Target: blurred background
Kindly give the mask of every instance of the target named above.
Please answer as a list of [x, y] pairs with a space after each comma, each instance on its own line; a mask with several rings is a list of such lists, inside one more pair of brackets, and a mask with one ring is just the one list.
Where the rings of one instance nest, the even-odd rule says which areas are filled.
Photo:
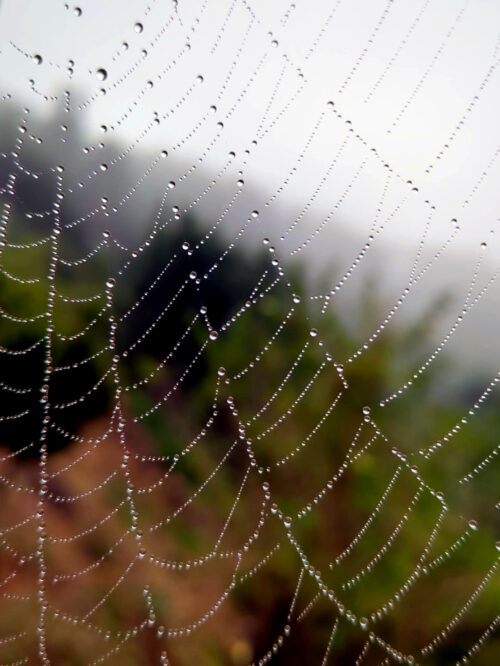
[[228, 665], [251, 664], [495, 664], [499, 659], [499, 470], [498, 205], [500, 9], [496, 2], [356, 2], [274, 3], [238, 1], [65, 3], [4, 0], [0, 3], [0, 406], [0, 659], [1, 663]]

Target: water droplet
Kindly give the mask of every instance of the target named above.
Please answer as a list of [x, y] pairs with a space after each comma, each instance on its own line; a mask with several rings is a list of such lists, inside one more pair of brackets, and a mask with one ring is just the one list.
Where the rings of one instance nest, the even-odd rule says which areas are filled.
[[292, 523], [292, 519], [290, 516], [286, 516], [283, 521], [284, 525], [287, 529], [291, 527]]
[[190, 246], [189, 242], [185, 241], [182, 245], [182, 249], [187, 251], [188, 249], [189, 251]]
[[299, 304], [301, 301], [301, 297], [299, 295], [295, 294], [294, 294], [292, 299], [294, 304]]
[[82, 14], [82, 9], [79, 7], [75, 7], [74, 10], [74, 15], [78, 17], [80, 17]]
[[318, 333], [317, 329], [314, 328], [310, 330], [310, 335], [311, 337], [315, 337], [319, 334]]
[[200, 312], [203, 316], [204, 315], [207, 313], [207, 307], [205, 306], [201, 306], [200, 308]]
[[162, 158], [166, 158], [168, 155], [168, 154], [167, 150], [163, 150], [161, 153]]
[[253, 218], [257, 218], [259, 215], [259, 211], [257, 210], [253, 210], [251, 214]]
[[469, 529], [476, 531], [478, 528], [478, 524], [476, 520], [470, 520], [468, 524]]
[[33, 61], [38, 65], [42, 64], [43, 60], [42, 56], [38, 54], [34, 54], [36, 55], [33, 55]]
[[212, 330], [209, 335], [210, 339], [213, 341], [217, 340], [218, 336], [218, 332], [214, 330]]
[[278, 46], [278, 42], [275, 38], [273, 41], [272, 39], [271, 45], [273, 48], [277, 48]]
[[327, 103], [327, 107], [331, 109], [334, 108], [334, 102], [330, 100]]
[[106, 163], [102, 163], [100, 166], [100, 170], [104, 172], [108, 170], [108, 165]]
[[244, 183], [244, 180], [243, 179], [239, 179], [237, 182], [238, 187], [243, 187]]
[[139, 22], [136, 22], [134, 26], [134, 28], [135, 32], [140, 33], [143, 31], [143, 24]]
[[112, 289], [115, 286], [116, 282], [114, 278], [109, 278], [106, 282], [106, 286], [108, 289]]
[[198, 75], [196, 79], [198, 81], [196, 82], [203, 83], [204, 81], [204, 77], [202, 75]]
[[63, 173], [64, 171], [64, 166], [62, 165], [58, 165], [57, 164], [56, 169], [59, 173]]
[[218, 376], [222, 377], [225, 376], [226, 372], [226, 370], [225, 368], [221, 366], [218, 370]]
[[189, 275], [189, 277], [191, 280], [195, 280], [197, 276], [197, 275], [196, 271], [191, 271]]
[[368, 406], [364, 406], [362, 410], [362, 413], [365, 415], [369, 415], [371, 410], [372, 409]]
[[100, 68], [96, 70], [96, 75], [99, 80], [103, 81], [107, 79], [107, 72], [104, 68]]
[[168, 186], [170, 189], [174, 189], [176, 185], [174, 181], [170, 181], [168, 185]]

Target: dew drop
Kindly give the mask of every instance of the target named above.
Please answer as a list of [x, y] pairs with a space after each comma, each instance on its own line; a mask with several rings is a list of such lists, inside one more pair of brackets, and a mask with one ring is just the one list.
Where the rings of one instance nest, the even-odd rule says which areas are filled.
[[273, 48], [277, 48], [278, 46], [278, 42], [275, 38], [273, 41], [272, 39], [271, 45]]
[[315, 337], [319, 334], [318, 333], [317, 329], [314, 328], [310, 330], [310, 335], [311, 337]]
[[474, 531], [478, 530], [478, 524], [476, 520], [470, 520], [468, 524], [469, 529], [473, 530]]
[[190, 246], [189, 242], [185, 241], [182, 245], [182, 249], [186, 251], [189, 250]]
[[43, 60], [42, 56], [38, 54], [34, 54], [36, 55], [33, 55], [33, 61], [38, 65], [42, 64]]
[[225, 368], [221, 366], [218, 370], [218, 376], [222, 377], [225, 376], [226, 372], [226, 370]]
[[372, 409], [368, 406], [364, 406], [362, 410], [362, 413], [365, 415], [369, 415], [371, 410]]
[[143, 24], [139, 22], [136, 22], [134, 26], [134, 28], [135, 32], [139, 33], [143, 32]]
[[168, 155], [168, 154], [167, 150], [163, 150], [161, 153], [162, 158], [166, 158]]
[[82, 9], [79, 7], [75, 7], [73, 12], [75, 16], [80, 17], [82, 14]]
[[294, 294], [292, 299], [294, 304], [299, 304], [301, 301], [301, 297], [299, 295], [295, 294]]
[[168, 186], [170, 189], [174, 189], [176, 185], [174, 181], [170, 181], [168, 185]]
[[112, 289], [115, 286], [116, 282], [114, 278], [109, 278], [106, 282], [106, 286], [108, 289]]
[[217, 340], [218, 336], [218, 332], [214, 330], [212, 330], [211, 332], [210, 330], [209, 338], [213, 341]]
[[108, 165], [106, 163], [102, 163], [100, 166], [100, 170], [103, 172], [107, 171], [108, 169]]
[[196, 271], [191, 271], [189, 275], [189, 277], [191, 280], [195, 280], [197, 278], [197, 274]]
[[108, 75], [106, 70], [104, 68], [100, 68], [96, 70], [96, 75], [98, 79], [102, 81], [106, 80]]
[[251, 214], [254, 219], [258, 217], [259, 215], [259, 211], [257, 210], [253, 210]]
[[283, 521], [284, 525], [287, 529], [291, 527], [292, 523], [292, 519], [290, 516], [286, 516]]

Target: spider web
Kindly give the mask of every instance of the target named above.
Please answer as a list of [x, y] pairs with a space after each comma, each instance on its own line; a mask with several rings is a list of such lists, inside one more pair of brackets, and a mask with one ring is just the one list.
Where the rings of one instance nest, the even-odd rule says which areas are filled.
[[[499, 378], [494, 311], [497, 301], [498, 122], [499, 11], [485, 2], [324, 2], [311, 7], [302, 2], [112, 2], [26, 4], [25, 16], [15, 2], [2, 5], [2, 309], [2, 490], [1, 663], [384, 663], [495, 663], [498, 610], [498, 524], [494, 469], [498, 465], [494, 405]], [[385, 311], [360, 323], [347, 343], [332, 323], [333, 312], [349, 315], [375, 270], [381, 275]], [[431, 341], [412, 340], [412, 349], [396, 349], [396, 326], [423, 321], [434, 298], [447, 290], [453, 295], [436, 317]], [[444, 420], [434, 416], [433, 401], [473, 376], [468, 360], [480, 371], [477, 386]], [[265, 635], [252, 631], [245, 600], [258, 597], [273, 619]], [[402, 363], [390, 386], [377, 384], [375, 360], [389, 354]], [[303, 285], [295, 277], [298, 264], [312, 277]], [[439, 365], [447, 350], [452, 366]], [[438, 366], [438, 382], [426, 382]], [[357, 495], [363, 510], [350, 506]]]

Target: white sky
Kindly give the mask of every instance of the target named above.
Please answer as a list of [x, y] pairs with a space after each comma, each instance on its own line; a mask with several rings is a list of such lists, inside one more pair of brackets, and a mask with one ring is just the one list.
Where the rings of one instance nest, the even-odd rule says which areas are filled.
[[[411, 188], [405, 184], [410, 179], [419, 190], [389, 221], [377, 241], [383, 247], [402, 247], [400, 256], [392, 252], [390, 262], [407, 267], [433, 210], [425, 251], [431, 254], [452, 232], [451, 218], [459, 219], [460, 228], [431, 290], [461, 279], [460, 268], [464, 255], [475, 261], [481, 242], [487, 241], [485, 281], [499, 263], [500, 163], [496, 152], [500, 145], [500, 3], [496, 0], [298, 0], [294, 3], [264, 0], [209, 0], [203, 12], [203, 0], [178, 2], [176, 15], [173, 3], [136, 0], [86, 0], [67, 4], [59, 0], [3, 0], [0, 9], [0, 94], [8, 93], [42, 114], [57, 106], [31, 91], [28, 80], [35, 79], [35, 87], [49, 96], [67, 88], [89, 98], [103, 86], [108, 94], [98, 97], [81, 115], [95, 141], [102, 140], [97, 128], [105, 122], [124, 143], [133, 142], [151, 119], [168, 111], [191, 86], [192, 90], [179, 110], [142, 139], [134, 152], [156, 153], [197, 129], [175, 152], [184, 163], [194, 162], [214, 137], [216, 121], [224, 120], [223, 132], [202, 161], [206, 171], [213, 174], [226, 160], [229, 149], [236, 152], [235, 166], [227, 172], [227, 183], [234, 183], [241, 168], [247, 186], [259, 197], [251, 206], [259, 209], [263, 235], [279, 234], [276, 211], [264, 206], [294, 165], [322, 111], [327, 113], [303, 161], [278, 199], [282, 209], [300, 212], [313, 193], [351, 126], [354, 131], [338, 162], [291, 236], [286, 250], [298, 246], [334, 206], [365, 159], [366, 165], [340, 207], [342, 223], [363, 239], [368, 236], [388, 172], [382, 165], [388, 162], [394, 173], [380, 220], [387, 216]], [[287, 65], [263, 127], [267, 126], [291, 97], [295, 102], [254, 148], [251, 144], [283, 66]], [[305, 254], [310, 262], [329, 254], [337, 239], [329, 226]], [[116, 120], [136, 98], [150, 78], [155, 86], [145, 91], [123, 124], [116, 128]], [[197, 127], [210, 104], [217, 104], [217, 113]], [[250, 78], [252, 83], [232, 114], [231, 110]], [[99, 81], [95, 70], [106, 68], [107, 81]], [[325, 103], [333, 99], [341, 120]], [[68, 75], [68, 60], [74, 60], [72, 80]], [[30, 56], [40, 54], [44, 61], [38, 66]], [[302, 81], [305, 88], [297, 98], [292, 97]], [[435, 159], [445, 144], [450, 144], [439, 161]], [[134, 31], [135, 22], [143, 23], [143, 32]], [[199, 73], [205, 78], [201, 85], [194, 80]], [[180, 55], [188, 40], [192, 48]], [[174, 64], [158, 78], [173, 59]]]

